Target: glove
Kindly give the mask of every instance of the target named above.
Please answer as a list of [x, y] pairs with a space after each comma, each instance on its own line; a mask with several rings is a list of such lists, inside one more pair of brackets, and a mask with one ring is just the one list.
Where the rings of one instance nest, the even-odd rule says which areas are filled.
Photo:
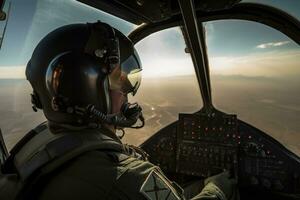
[[[221, 173], [211, 177], [208, 177], [204, 182], [205, 186], [202, 192], [209, 191], [210, 194], [213, 187], [214, 188], [220, 196], [224, 196], [229, 200], [239, 199], [238, 195], [237, 184], [237, 180], [234, 178], [230, 178], [230, 173], [227, 171]], [[224, 197], [219, 197], [222, 199], [224, 199]]]

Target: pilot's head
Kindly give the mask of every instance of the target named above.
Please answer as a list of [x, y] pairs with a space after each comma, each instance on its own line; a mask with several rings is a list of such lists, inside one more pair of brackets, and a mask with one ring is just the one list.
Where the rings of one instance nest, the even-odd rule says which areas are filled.
[[119, 31], [102, 22], [90, 24], [75, 24], [62, 27], [50, 33], [44, 38], [41, 41], [35, 49], [26, 69], [26, 76], [30, 83], [33, 89], [32, 101], [34, 110], [37, 108], [42, 109], [50, 124], [57, 125], [62, 125], [97, 127], [104, 124], [116, 127], [131, 127], [140, 117], [142, 120], [141, 112], [141, 108], [137, 105], [128, 104], [127, 96], [130, 92], [134, 96], [140, 86], [141, 78], [141, 64], [137, 53], [131, 41]]

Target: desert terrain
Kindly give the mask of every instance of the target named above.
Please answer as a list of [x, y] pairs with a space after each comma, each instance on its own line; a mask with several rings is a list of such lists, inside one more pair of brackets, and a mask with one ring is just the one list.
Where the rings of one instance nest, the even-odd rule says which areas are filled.
[[[261, 77], [252, 78], [239, 76], [213, 76], [211, 81], [212, 83], [212, 93], [214, 104], [220, 110], [229, 113], [236, 113], [240, 119], [245, 121], [266, 132], [279, 141], [289, 149], [300, 156], [300, 104], [299, 81], [287, 80], [278, 80]], [[192, 113], [199, 110], [202, 105], [199, 89], [197, 85], [195, 77], [191, 76], [177, 76], [179, 77], [153, 78], [144, 79], [140, 89], [136, 96], [129, 99], [139, 103], [143, 108], [146, 121], [146, 126], [142, 129], [137, 130], [127, 129], [123, 142], [138, 145], [144, 141], [160, 129], [178, 119], [178, 113]], [[46, 120], [43, 115], [42, 110], [36, 113], [31, 109], [30, 98], [31, 89], [26, 80], [20, 79], [13, 80], [5, 79], [0, 79], [0, 125], [7, 145], [9, 149], [25, 134], [40, 123]]]

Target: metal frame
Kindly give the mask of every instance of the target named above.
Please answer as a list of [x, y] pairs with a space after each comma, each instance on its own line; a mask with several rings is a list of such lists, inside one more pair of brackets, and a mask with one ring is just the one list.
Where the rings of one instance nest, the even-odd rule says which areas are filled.
[[9, 154], [6, 146], [5, 143], [1, 129], [0, 130], [0, 174], [1, 176], [1, 172], [2, 168], [1, 168], [6, 159], [8, 158]]
[[[300, 45], [300, 23], [297, 19], [283, 11], [279, 9], [269, 6], [260, 4], [250, 3], [241, 3], [228, 10], [217, 11], [204, 13], [202, 12], [197, 12], [197, 17], [199, 22], [204, 22], [216, 20], [230, 19], [245, 20], [252, 21], [264, 24], [278, 30], [289, 37], [294, 41]], [[129, 38], [135, 43], [139, 42], [141, 40], [151, 34], [158, 31], [169, 28], [177, 26], [182, 26], [183, 22], [180, 15], [175, 15], [170, 19], [161, 22], [155, 23], [144, 24], [140, 26], [129, 34]]]
[[76, 0], [82, 3], [90, 6], [103, 11], [111, 14], [118, 17], [135, 24], [139, 24], [147, 22], [148, 23], [150, 23], [150, 20], [138, 14], [136, 11], [129, 7], [123, 4], [119, 1], [105, 0]]
[[211, 96], [209, 76], [208, 66], [208, 62], [205, 62], [207, 59], [206, 47], [205, 42], [205, 34], [203, 28], [202, 23], [198, 23], [197, 19], [193, 0], [178, 0], [184, 24], [184, 28], [182, 29], [186, 39], [188, 47], [190, 48], [190, 52], [193, 62], [199, 85], [203, 101], [204, 108], [212, 107], [212, 103]]

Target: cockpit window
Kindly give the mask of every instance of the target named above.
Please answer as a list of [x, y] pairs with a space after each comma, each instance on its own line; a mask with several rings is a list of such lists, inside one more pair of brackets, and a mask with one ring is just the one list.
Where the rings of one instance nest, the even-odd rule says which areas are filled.
[[220, 110], [230, 113], [237, 113], [239, 118], [246, 122], [251, 124], [275, 138], [289, 149], [300, 156], [300, 126], [299, 122], [300, 110], [300, 50], [299, 45], [280, 32], [276, 30], [261, 24], [253, 22], [238, 20], [222, 20], [205, 23], [211, 76], [212, 94], [214, 105]]
[[2, 44], [0, 51], [0, 126], [9, 149], [27, 132], [45, 120], [41, 110], [37, 114], [31, 109], [30, 96], [32, 90], [29, 84], [25, 79], [25, 66], [30, 58], [35, 47], [44, 36], [53, 30], [61, 26], [69, 24], [78, 23], [96, 22], [98, 20], [108, 23], [115, 27], [126, 35], [134, 29], [134, 25], [111, 15], [85, 5], [74, 0], [64, 0], [60, 1], [46, 0], [6, 0], [4, 10], [9, 12], [5, 34], [2, 34], [5, 28], [5, 22], [0, 21], [0, 28]]
[[126, 130], [127, 134], [125, 135], [124, 140], [135, 144], [140, 144], [157, 131], [178, 119], [178, 113], [192, 113], [200, 110], [202, 106], [202, 101], [198, 84], [190, 54], [185, 54], [185, 42], [182, 34], [180, 28], [176, 27], [158, 32], [151, 35], [136, 44], [136, 48], [139, 54], [143, 67], [141, 85], [136, 95], [130, 101], [136, 101], [142, 106], [146, 121], [146, 125], [143, 129], [133, 130], [130, 129]]
[[300, 14], [299, 9], [300, 11], [300, 1], [296, 0], [242, 0], [242, 3], [255, 3], [262, 4], [274, 7], [282, 10], [286, 12], [299, 20], [300, 18]]
[[134, 29], [135, 25], [96, 9], [74, 0], [64, 0], [60, 1], [46, 0], [15, 0], [13, 1], [7, 1], [4, 9], [7, 10], [10, 2], [10, 12], [9, 12], [7, 28], [0, 53], [0, 65], [4, 65], [8, 66], [13, 65], [23, 65], [28, 62], [34, 48], [41, 39], [50, 32], [59, 27], [65, 25], [77, 23], [83, 23], [100, 21], [108, 23], [122, 32], [126, 35]]

